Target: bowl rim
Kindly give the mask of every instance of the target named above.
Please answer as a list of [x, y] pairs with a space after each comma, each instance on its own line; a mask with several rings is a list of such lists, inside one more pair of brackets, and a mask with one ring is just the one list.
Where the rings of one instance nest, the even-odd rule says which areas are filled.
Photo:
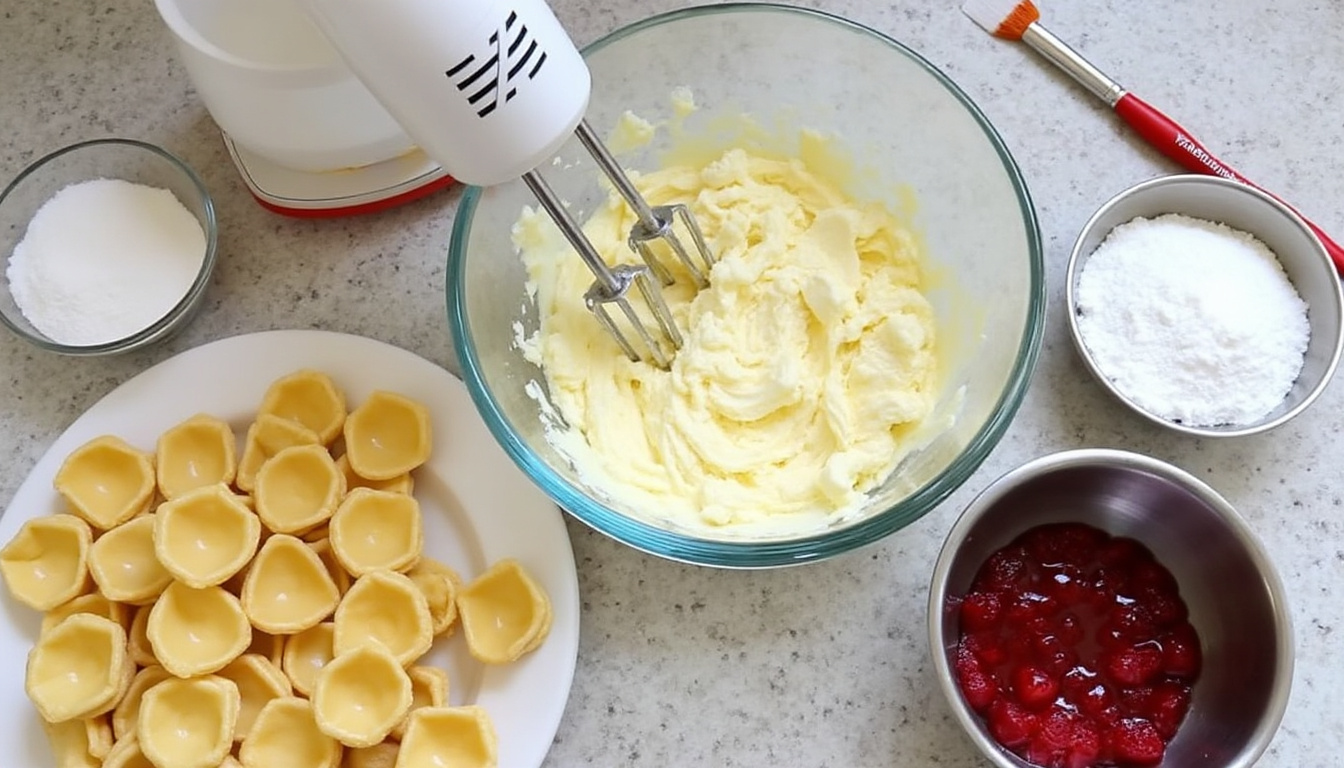
[[[468, 390], [492, 435], [519, 467], [563, 509], [597, 531], [638, 550], [667, 559], [693, 564], [739, 569], [772, 568], [818, 561], [876, 542], [924, 516], [969, 479], [1004, 434], [1023, 401], [1040, 353], [1047, 305], [1043, 243], [1033, 201], [1023, 175], [999, 133], [976, 104], [959, 86], [921, 55], [891, 37], [860, 23], [823, 11], [772, 3], [739, 2], [693, 6], [648, 17], [609, 33], [581, 50], [585, 57], [640, 31], [687, 18], [740, 13], [779, 13], [831, 24], [874, 38], [904, 56], [935, 78], [978, 124], [998, 156], [1017, 198], [1029, 249], [1028, 307], [1013, 369], [991, 415], [944, 472], [887, 509], [844, 527], [787, 539], [759, 542], [704, 538], [668, 531], [626, 516], [586, 496], [544, 463], [508, 427], [508, 420], [485, 386], [476, 349], [471, 342], [461, 279], [472, 219], [484, 190], [473, 185], [465, 190], [454, 222], [445, 277], [450, 329]], [[916, 510], [918, 514], [895, 514], [899, 509]]]
[[1279, 654], [1265, 717], [1257, 724], [1241, 754], [1221, 768], [1249, 768], [1265, 753], [1281, 723], [1289, 702], [1295, 666], [1294, 633], [1291, 610], [1282, 578], [1260, 539], [1237, 509], [1212, 487], [1189, 472], [1161, 459], [1127, 450], [1103, 448], [1080, 448], [1042, 455], [1012, 469], [990, 483], [963, 510], [945, 536], [930, 578], [926, 611], [927, 637], [936, 680], [956, 720], [985, 757], [1001, 768], [1029, 768], [1029, 764], [1010, 753], [988, 735], [980, 718], [968, 707], [954, 681], [953, 671], [948, 659], [948, 639], [943, 632], [942, 616], [947, 598], [947, 579], [969, 531], [1004, 497], [1027, 482], [1064, 470], [1083, 467], [1115, 466], [1155, 475], [1184, 489], [1202, 500], [1230, 527], [1247, 552], [1267, 588], [1276, 616], [1275, 643], [1286, 652]]
[[[95, 356], [119, 353], [138, 348], [158, 339], [172, 329], [193, 306], [209, 284], [217, 261], [218, 227], [213, 200], [202, 179], [187, 163], [174, 154], [156, 145], [136, 139], [119, 137], [107, 137], [82, 141], [56, 149], [29, 164], [0, 191], [0, 206], [30, 176], [52, 161], [68, 154], [110, 146], [125, 147], [146, 151], [166, 161], [184, 175], [199, 197], [202, 209], [206, 251], [196, 277], [183, 296], [167, 313], [152, 324], [131, 335], [105, 343], [90, 345], [68, 345], [37, 336], [18, 326], [4, 313], [0, 312], [0, 322], [20, 338], [44, 350], [69, 356]], [[11, 254], [3, 254], [6, 263]]]
[[1150, 411], [1135, 401], [1108, 377], [1085, 344], [1078, 320], [1077, 303], [1077, 284], [1082, 268], [1092, 252], [1083, 252], [1083, 243], [1097, 228], [1101, 220], [1113, 209], [1136, 195], [1142, 195], [1155, 188], [1178, 183], [1205, 184], [1248, 196], [1283, 216], [1310, 238], [1312, 253], [1331, 279], [1334, 289], [1330, 293], [1335, 313], [1344, 317], [1344, 292], [1330, 256], [1306, 221], [1290, 207], [1274, 196], [1250, 185], [1223, 177], [1189, 173], [1159, 175], [1134, 184], [1113, 195], [1093, 213], [1079, 231], [1068, 258], [1064, 284], [1067, 322], [1072, 343], [1087, 369], [1102, 387], [1131, 411], [1151, 423], [1179, 433], [1198, 437], [1219, 438], [1251, 436], [1271, 430], [1293, 419], [1315, 403], [1331, 382], [1344, 350], [1344, 323], [1336, 330], [1331, 356], [1320, 379], [1298, 404], [1275, 417], [1238, 427], [1204, 427], [1174, 422]]

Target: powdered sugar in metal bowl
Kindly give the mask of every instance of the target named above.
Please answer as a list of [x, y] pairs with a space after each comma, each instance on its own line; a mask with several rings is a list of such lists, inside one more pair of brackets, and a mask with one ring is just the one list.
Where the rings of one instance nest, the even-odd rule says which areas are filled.
[[1282, 402], [1300, 373], [1310, 335], [1306, 305], [1285, 274], [1273, 252], [1253, 236], [1222, 224], [1178, 214], [1167, 214], [1149, 219], [1140, 217], [1116, 227], [1086, 261], [1077, 284], [1078, 330], [1096, 365], [1113, 384], [1138, 405], [1161, 418], [1192, 426], [1244, 425], [1264, 417]]

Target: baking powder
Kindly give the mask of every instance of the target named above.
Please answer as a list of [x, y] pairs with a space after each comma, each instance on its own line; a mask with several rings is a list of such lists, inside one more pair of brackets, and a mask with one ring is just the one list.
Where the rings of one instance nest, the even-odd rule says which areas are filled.
[[185, 296], [199, 273], [206, 251], [206, 239], [199, 221], [170, 191], [116, 179], [97, 179], [65, 186], [39, 208], [10, 257], [6, 273], [15, 302], [27, 321], [51, 340], [65, 345], [88, 346], [116, 341], [143, 330], [165, 316]]
[[1102, 373], [1139, 406], [1163, 418], [1193, 426], [1242, 425], [1258, 421], [1282, 402], [1301, 370], [1310, 332], [1306, 305], [1287, 278], [1273, 253], [1253, 236], [1221, 224], [1170, 213], [1153, 219], [1137, 218], [1114, 229], [1085, 263], [1077, 285], [1078, 325], [1083, 341]]

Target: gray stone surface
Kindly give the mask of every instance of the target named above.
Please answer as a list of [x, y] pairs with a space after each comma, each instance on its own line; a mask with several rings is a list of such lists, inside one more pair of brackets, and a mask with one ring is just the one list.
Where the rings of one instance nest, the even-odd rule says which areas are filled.
[[[933, 681], [923, 628], [926, 585], [943, 534], [972, 495], [1010, 467], [1046, 452], [1084, 446], [1128, 448], [1170, 460], [1209, 482], [1244, 513], [1283, 574], [1296, 626], [1297, 672], [1287, 716], [1261, 766], [1336, 766], [1344, 749], [1337, 704], [1344, 673], [1333, 632], [1344, 627], [1344, 603], [1334, 591], [1344, 580], [1344, 384], [1335, 382], [1307, 416], [1270, 434], [1221, 443], [1168, 435], [1135, 419], [1091, 381], [1067, 342], [1061, 277], [1074, 234], [1098, 204], [1130, 183], [1175, 169], [1120, 126], [1108, 110], [1023, 48], [985, 36], [952, 2], [819, 0], [807, 3], [861, 21], [912, 46], [959, 83], [1001, 132], [1031, 187], [1046, 242], [1050, 303], [1042, 360], [1021, 412], [1001, 444], [963, 489], [916, 525], [862, 551], [801, 569], [737, 573], [683, 566], [643, 555], [570, 522], [583, 600], [581, 647], [572, 695], [547, 766], [975, 766], [983, 763], [951, 717]], [[0, 506], [7, 503], [34, 463], [66, 426], [113, 387], [156, 362], [212, 339], [272, 328], [323, 328], [376, 337], [452, 367], [443, 306], [444, 258], [458, 193], [450, 191], [383, 214], [341, 221], [300, 221], [273, 215], [253, 203], [183, 71], [152, 3], [99, 0], [6, 1], [0, 4], [0, 174], [6, 180], [39, 155], [76, 140], [108, 135], [139, 137], [176, 151], [203, 176], [219, 207], [221, 261], [202, 313], [184, 333], [160, 348], [114, 359], [66, 359], [41, 352], [0, 334]], [[1282, 0], [1278, 4], [1079, 0], [1046, 7], [1048, 26], [1142, 96], [1191, 128], [1215, 153], [1344, 237], [1344, 4], [1319, 0]], [[580, 44], [650, 13], [681, 5], [669, 0], [554, 0], [555, 10]]]

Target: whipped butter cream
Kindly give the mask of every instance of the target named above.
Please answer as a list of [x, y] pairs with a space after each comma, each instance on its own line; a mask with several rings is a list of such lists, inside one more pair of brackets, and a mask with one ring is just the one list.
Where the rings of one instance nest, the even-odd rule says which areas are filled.
[[[776, 534], [817, 528], [862, 507], [866, 492], [884, 481], [910, 447], [908, 438], [933, 407], [937, 395], [934, 315], [921, 290], [921, 256], [914, 238], [883, 205], [855, 201], [800, 160], [771, 158], [732, 148], [704, 167], [674, 166], [633, 178], [650, 203], [686, 202], [718, 259], [708, 287], [697, 292], [686, 274], [664, 292], [686, 340], [669, 371], [627, 359], [586, 308], [582, 296], [593, 278], [542, 212], [527, 209], [513, 230], [537, 300], [541, 329], [520, 344], [544, 372], [551, 405], [566, 425], [548, 433], [588, 485], [613, 501], [696, 532]], [[589, 217], [583, 229], [608, 263], [633, 263], [637, 258], [625, 244], [634, 216], [615, 193]]]

